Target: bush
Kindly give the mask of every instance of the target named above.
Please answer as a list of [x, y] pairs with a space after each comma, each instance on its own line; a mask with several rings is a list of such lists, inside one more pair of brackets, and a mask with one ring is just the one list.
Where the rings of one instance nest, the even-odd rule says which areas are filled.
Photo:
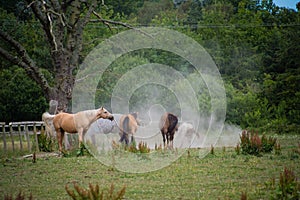
[[256, 133], [244, 130], [241, 135], [240, 138], [241, 142], [240, 144], [242, 151], [243, 154], [257, 155], [255, 156], [261, 155], [261, 153], [267, 153], [272, 152], [277, 140], [276, 138], [270, 137], [268, 138], [264, 135], [260, 138], [257, 132]]
[[46, 132], [42, 130], [41, 132], [42, 133], [38, 135], [38, 146], [40, 151], [47, 152], [51, 152], [53, 151], [54, 141], [51, 137], [46, 135], [45, 133]]
[[300, 197], [300, 183], [298, 182], [296, 177], [293, 171], [289, 169], [285, 168], [284, 169], [284, 170], [281, 174], [280, 172], [279, 186], [277, 190], [276, 196], [277, 197], [273, 199], [285, 199], [298, 200]]

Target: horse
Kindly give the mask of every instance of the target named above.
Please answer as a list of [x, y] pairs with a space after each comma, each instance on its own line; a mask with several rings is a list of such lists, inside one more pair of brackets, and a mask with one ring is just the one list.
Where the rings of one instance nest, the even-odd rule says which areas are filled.
[[61, 112], [55, 115], [52, 115], [47, 112], [42, 115], [43, 122], [44, 120], [46, 124], [50, 121], [48, 120], [53, 120], [53, 125], [55, 129], [59, 146], [59, 151], [62, 152], [62, 143], [65, 131], [71, 134], [76, 133], [78, 133], [79, 137], [79, 148], [83, 140], [83, 138], [88, 129], [89, 129], [90, 125], [98, 119], [101, 118], [112, 120], [114, 119], [113, 115], [106, 110], [105, 108], [101, 107], [101, 108], [93, 110], [88, 110], [77, 112], [79, 113], [72, 114]]
[[130, 133], [131, 137], [131, 142], [135, 141], [133, 135], [136, 133], [138, 125], [140, 125], [140, 124], [137, 118], [138, 113], [135, 112], [130, 114], [121, 116], [119, 125], [120, 130], [119, 134], [120, 136], [120, 140], [118, 140], [122, 143], [124, 140], [126, 145], [128, 145], [129, 141], [129, 139], [128, 137]]
[[[160, 120], [159, 127], [160, 130], [162, 134], [163, 138], [164, 147], [166, 148], [166, 138], [167, 140], [167, 147], [172, 148], [173, 148], [173, 140], [175, 132], [178, 130], [178, 118], [174, 114], [167, 112], [166, 113], [162, 115]], [[170, 145], [169, 147], [169, 143], [171, 143]]]
[[118, 133], [119, 131], [119, 124], [120, 118], [124, 115], [122, 114], [113, 114], [114, 118], [114, 120], [103, 119], [101, 118], [96, 121], [95, 126], [96, 124], [95, 130], [96, 128], [95, 133], [105, 134], [114, 133]]

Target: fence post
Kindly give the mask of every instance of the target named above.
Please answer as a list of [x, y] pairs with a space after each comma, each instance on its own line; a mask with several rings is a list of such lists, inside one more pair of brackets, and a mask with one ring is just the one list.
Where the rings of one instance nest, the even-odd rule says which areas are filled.
[[9, 127], [10, 125], [10, 135], [12, 143], [12, 147], [13, 151], [15, 150], [14, 145], [13, 132], [12, 124], [10, 122]]
[[0, 123], [2, 127], [2, 132], [3, 136], [2, 134], [3, 140], [3, 146], [4, 144], [3, 148], [5, 152], [7, 151], [6, 136], [5, 126], [5, 122], [0, 122]]
[[38, 151], [39, 150], [38, 145], [38, 139], [37, 134], [36, 123], [34, 123], [33, 126], [34, 135], [35, 141], [35, 151]]
[[31, 151], [30, 144], [30, 140], [28, 126], [26, 123], [25, 128], [25, 132], [27, 140], [27, 146], [30, 153]]
[[20, 143], [20, 149], [22, 152], [23, 148], [22, 141], [21, 130], [21, 126], [19, 123], [18, 127], [18, 131]]

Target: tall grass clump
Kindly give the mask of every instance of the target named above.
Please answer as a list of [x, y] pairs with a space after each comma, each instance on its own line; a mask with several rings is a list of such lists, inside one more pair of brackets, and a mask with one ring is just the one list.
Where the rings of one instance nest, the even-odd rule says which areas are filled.
[[138, 144], [139, 145], [136, 145], [135, 141], [131, 143], [127, 148], [128, 151], [134, 153], [148, 153], [150, 152], [150, 148], [148, 146], [146, 142], [142, 142], [141, 140]]
[[[14, 195], [6, 195], [4, 196], [4, 200], [23, 200], [27, 199], [23, 193], [21, 192], [20, 191], [14, 199], [13, 196]], [[27, 198], [30, 200], [34, 199], [33, 198], [31, 193], [30, 196]]]
[[95, 185], [89, 184], [89, 188], [87, 189], [84, 188], [80, 186], [76, 183], [73, 184], [75, 190], [70, 190], [66, 184], [65, 188], [69, 196], [74, 200], [120, 200], [124, 198], [126, 188], [125, 186], [119, 191], [115, 191], [114, 184], [111, 184], [110, 188], [100, 190], [100, 188], [98, 184]]
[[277, 190], [275, 196], [273, 196], [273, 199], [283, 199], [296, 200], [300, 199], [300, 184], [297, 179], [293, 171], [292, 170], [285, 167], [283, 171], [283, 172], [280, 173], [280, 177]]
[[240, 138], [240, 145], [243, 154], [247, 154], [259, 156], [262, 153], [267, 153], [272, 152], [275, 145], [277, 141], [277, 139], [272, 137], [267, 137], [264, 135], [261, 137], [260, 138], [257, 132], [256, 133], [244, 130], [241, 135]]

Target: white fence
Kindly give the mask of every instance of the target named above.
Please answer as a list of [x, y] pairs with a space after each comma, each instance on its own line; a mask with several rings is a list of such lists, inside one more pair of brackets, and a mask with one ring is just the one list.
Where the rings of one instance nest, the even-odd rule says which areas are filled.
[[[23, 122], [11, 122], [8, 124], [3, 123], [5, 122], [0, 122], [1, 129], [0, 132], [0, 141], [3, 140], [0, 143], [0, 146], [3, 145], [3, 150], [6, 151], [10, 150], [15, 151], [17, 148], [21, 150], [27, 149], [30, 151], [38, 151], [38, 137], [37, 135], [41, 133], [41, 130], [45, 130], [44, 123], [45, 122], [39, 121], [27, 121]], [[34, 145], [34, 150], [31, 146]], [[25, 144], [23, 144], [23, 141], [25, 141]], [[31, 145], [31, 141], [33, 141], [33, 142]]]

